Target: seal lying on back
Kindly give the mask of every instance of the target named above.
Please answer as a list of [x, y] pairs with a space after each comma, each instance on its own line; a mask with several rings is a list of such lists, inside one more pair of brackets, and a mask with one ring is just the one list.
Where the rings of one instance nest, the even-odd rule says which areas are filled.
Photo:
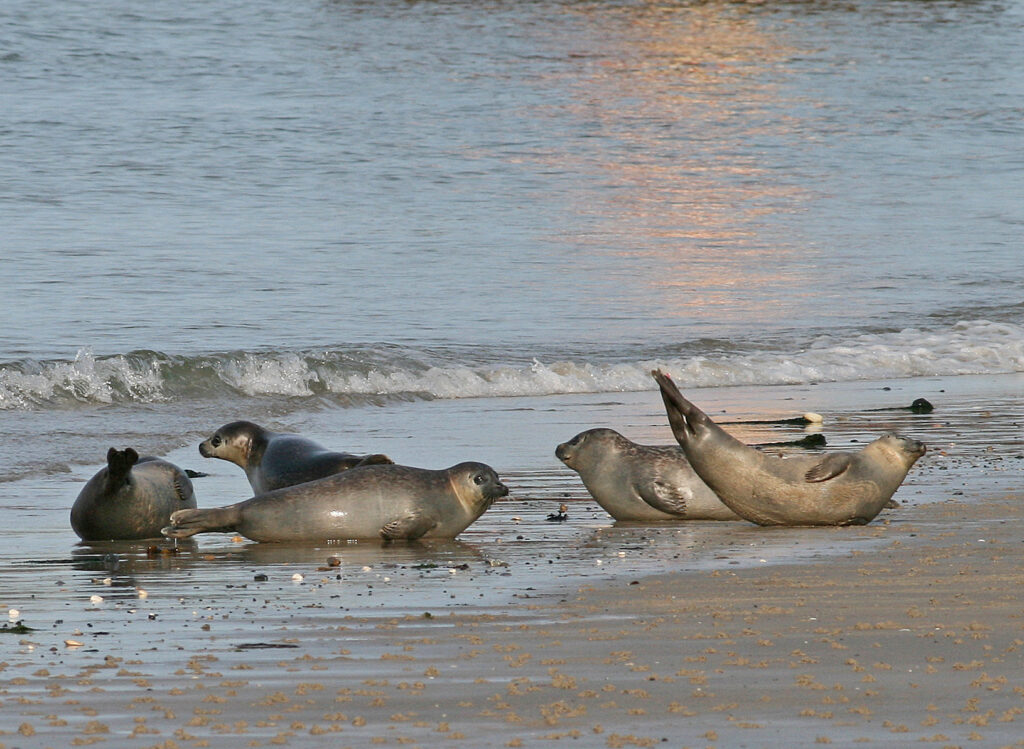
[[272, 432], [248, 421], [236, 421], [223, 426], [198, 446], [202, 457], [215, 457], [235, 463], [243, 469], [256, 495], [333, 475], [357, 466], [376, 464], [389, 464], [394, 462], [385, 455], [377, 454], [364, 456], [331, 451], [311, 440], [298, 435]]
[[636, 444], [612, 429], [599, 428], [585, 431], [557, 447], [555, 455], [570, 468], [578, 472], [585, 486], [600, 506], [617, 520], [632, 521], [686, 520], [694, 519], [739, 520], [738, 515], [724, 505], [709, 487], [695, 474], [680, 446], [645, 446]]
[[283, 488], [223, 508], [179, 511], [171, 515], [171, 525], [162, 531], [167, 537], [182, 538], [205, 532], [236, 532], [252, 540], [271, 542], [323, 541], [380, 538], [387, 540], [430, 538], [453, 538], [478, 518], [497, 498], [507, 495], [508, 491], [492, 468], [481, 463], [465, 462], [444, 470], [429, 470], [396, 465], [370, 465], [295, 486]]
[[186, 473], [173, 464], [154, 457], [139, 457], [135, 449], [129, 448], [122, 451], [110, 448], [107, 455], [108, 465], [95, 474], [85, 485], [74, 502], [70, 515], [71, 526], [77, 535], [84, 541], [141, 539], [159, 537], [161, 530], [175, 510], [197, 507], [192, 485]]
[[699, 409], [683, 397], [673, 381], [664, 373], [656, 370], [653, 374], [659, 384], [672, 430], [695, 471], [718, 495], [724, 503], [743, 518], [760, 525], [851, 525], [868, 523], [885, 507], [913, 465], [926, 451], [925, 445], [917, 440], [890, 434], [876, 440], [857, 453], [837, 452], [816, 456], [774, 457], [743, 444], [722, 430]]

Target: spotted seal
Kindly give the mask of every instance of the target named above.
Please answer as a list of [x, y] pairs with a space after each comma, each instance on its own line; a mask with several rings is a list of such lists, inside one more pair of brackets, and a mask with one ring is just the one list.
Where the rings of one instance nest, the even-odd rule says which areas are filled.
[[120, 451], [112, 447], [107, 452], [107, 466], [99, 470], [84, 486], [72, 506], [70, 516], [71, 527], [83, 541], [124, 540], [160, 537], [160, 530], [168, 521], [173, 512], [180, 509], [195, 508], [196, 504], [192, 483], [183, 470], [169, 462], [150, 456], [140, 458], [137, 452], [131, 448]]
[[415, 540], [421, 538], [453, 538], [471, 524], [498, 498], [507, 495], [508, 491], [492, 468], [482, 463], [465, 462], [443, 470], [430, 470], [390, 464], [375, 464], [294, 486], [279, 489], [221, 508], [178, 511], [171, 516], [171, 524], [161, 531], [170, 538], [183, 538], [206, 532], [236, 532], [252, 540], [265, 542], [334, 541], [349, 539]]
[[739, 516], [723, 504], [710, 488], [695, 474], [680, 446], [644, 446], [633, 442], [613, 429], [597, 428], [582, 432], [556, 448], [556, 457], [579, 474], [587, 489], [600, 506], [616, 520], [636, 521], [688, 520], [695, 519], [724, 520], [739, 520]]
[[255, 495], [321, 478], [358, 466], [374, 464], [389, 464], [394, 461], [382, 454], [362, 455], [331, 451], [312, 440], [295, 434], [272, 432], [250, 421], [235, 421], [220, 427], [212, 436], [200, 443], [199, 452], [205, 458], [219, 458], [234, 463], [244, 469]]
[[913, 465], [926, 451], [925, 445], [917, 440], [892, 434], [877, 439], [857, 453], [833, 452], [822, 455], [781, 458], [756, 450], [732, 437], [683, 396], [669, 376], [657, 370], [652, 373], [659, 385], [672, 431], [695, 471], [725, 504], [746, 520], [762, 525], [852, 525], [868, 523], [885, 507]]

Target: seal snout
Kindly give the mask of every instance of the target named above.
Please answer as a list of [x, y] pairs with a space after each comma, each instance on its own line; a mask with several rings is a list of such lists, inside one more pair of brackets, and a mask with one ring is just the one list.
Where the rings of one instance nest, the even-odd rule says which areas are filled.
[[200, 453], [203, 458], [208, 458], [213, 456], [211, 451], [208, 445], [208, 440], [200, 443], [198, 447]]
[[556, 447], [555, 454], [558, 459], [563, 462], [567, 462], [571, 456], [571, 448], [569, 443], [561, 443]]

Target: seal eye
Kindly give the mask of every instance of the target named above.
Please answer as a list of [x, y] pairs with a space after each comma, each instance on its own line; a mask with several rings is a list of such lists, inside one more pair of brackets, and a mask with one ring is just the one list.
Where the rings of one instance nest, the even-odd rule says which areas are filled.
[[217, 447], [220, 445], [221, 441], [220, 437], [216, 435], [211, 438], [211, 444], [213, 447]]
[[486, 475], [482, 474], [476, 474], [473, 478], [474, 483], [477, 485], [481, 485], [485, 483], [487, 479]]

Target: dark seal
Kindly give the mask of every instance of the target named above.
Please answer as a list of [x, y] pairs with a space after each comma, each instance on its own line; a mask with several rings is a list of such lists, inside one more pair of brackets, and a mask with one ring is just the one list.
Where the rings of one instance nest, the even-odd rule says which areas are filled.
[[160, 537], [161, 528], [167, 524], [172, 513], [177, 510], [197, 507], [191, 482], [182, 469], [166, 461], [150, 456], [140, 458], [134, 449], [128, 448], [122, 451], [110, 448], [107, 455], [107, 466], [96, 473], [85, 485], [74, 502], [70, 515], [71, 526], [79, 537], [86, 541], [142, 539]]

